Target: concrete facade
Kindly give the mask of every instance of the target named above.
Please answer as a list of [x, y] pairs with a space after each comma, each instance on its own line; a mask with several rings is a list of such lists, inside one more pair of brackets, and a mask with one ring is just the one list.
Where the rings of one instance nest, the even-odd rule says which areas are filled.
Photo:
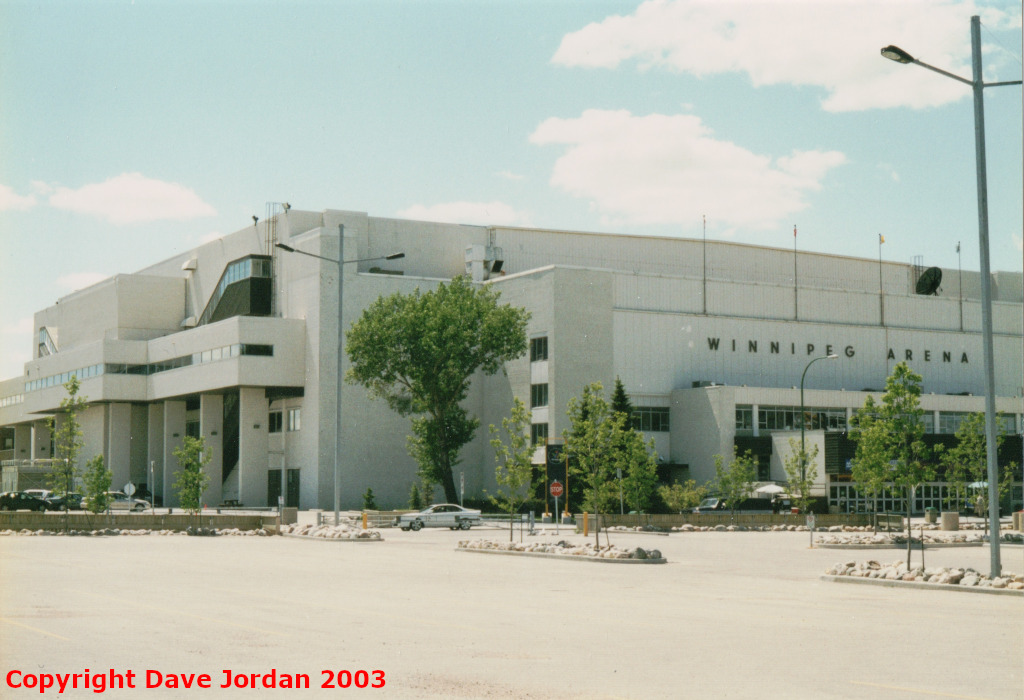
[[[531, 404], [531, 387], [546, 387], [544, 404], [533, 407], [533, 421], [555, 439], [567, 428], [566, 405], [589, 382], [622, 380], [635, 408], [652, 420], [647, 434], [671, 474], [707, 482], [714, 474], [714, 457], [755, 438], [764, 449], [764, 479], [782, 481], [792, 412], [799, 407], [800, 377], [810, 360], [835, 352], [839, 358], [818, 363], [805, 376], [805, 407], [827, 414], [833, 431], [884, 384], [895, 363], [906, 360], [922, 377], [931, 432], [947, 432], [961, 413], [984, 410], [979, 274], [948, 272], [937, 296], [918, 296], [913, 289], [919, 270], [904, 264], [717, 242], [501, 227], [471, 226], [371, 217], [361, 212], [280, 210], [274, 217], [133, 274], [121, 274], [68, 296], [34, 315], [39, 340], [22, 377], [0, 381], [0, 460], [49, 459], [47, 417], [59, 409], [66, 379], [76, 374], [90, 406], [81, 416], [85, 439], [82, 462], [101, 453], [114, 473], [114, 486], [145, 483], [164, 505], [175, 505], [173, 453], [186, 434], [202, 435], [211, 451], [208, 504], [276, 505], [279, 492], [300, 507], [333, 509], [338, 315], [337, 265], [275, 249], [275, 243], [336, 260], [339, 225], [344, 225], [346, 260], [361, 260], [403, 251], [402, 261], [351, 263], [345, 270], [343, 323], [348, 327], [379, 295], [428, 289], [463, 273], [500, 291], [502, 301], [530, 310], [529, 338], [546, 340], [546, 358], [519, 357], [493, 377], [476, 377], [466, 405], [483, 427], [462, 453], [455, 477], [464, 479], [468, 499], [494, 489], [494, 463], [485, 426], [500, 423], [514, 396]], [[368, 487], [382, 507], [405, 506], [416, 469], [405, 449], [409, 423], [354, 384], [343, 389], [342, 508], [358, 507]], [[1008, 433], [1021, 434], [1022, 274], [1001, 272], [993, 275], [997, 403]], [[808, 430], [806, 438], [824, 450], [825, 430]], [[836, 476], [820, 474], [821, 493]]]

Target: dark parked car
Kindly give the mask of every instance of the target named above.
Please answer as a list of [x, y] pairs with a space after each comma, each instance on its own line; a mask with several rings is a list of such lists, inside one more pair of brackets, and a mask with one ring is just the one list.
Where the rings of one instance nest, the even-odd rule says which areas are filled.
[[5, 492], [0, 495], [0, 510], [7, 511], [25, 510], [36, 511], [43, 511], [47, 510], [47, 503], [43, 500], [22, 492]]
[[65, 510], [65, 504], [68, 510], [82, 510], [83, 495], [76, 493], [69, 493], [62, 496], [50, 496], [46, 501], [48, 509], [54, 511], [61, 511]]

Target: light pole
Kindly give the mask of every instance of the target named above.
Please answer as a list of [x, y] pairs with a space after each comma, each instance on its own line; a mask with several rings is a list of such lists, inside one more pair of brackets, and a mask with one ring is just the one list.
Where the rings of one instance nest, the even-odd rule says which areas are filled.
[[[808, 369], [816, 362], [820, 360], [833, 360], [838, 358], [838, 355], [833, 353], [826, 356], [822, 356], [814, 358], [808, 362], [802, 374], [800, 386], [800, 399], [801, 411], [800, 415], [801, 433], [801, 453], [800, 457], [801, 475], [801, 489], [803, 489], [806, 481], [806, 460], [805, 437], [805, 422], [804, 387], [804, 382]], [[800, 494], [803, 497], [807, 494]]]
[[381, 260], [393, 260], [406, 257], [404, 253], [394, 253], [389, 255], [360, 259], [344, 260], [344, 226], [339, 224], [339, 256], [337, 260], [296, 249], [283, 243], [276, 243], [277, 247], [287, 252], [300, 254], [337, 264], [337, 282], [338, 325], [337, 332], [336, 413], [336, 426], [334, 466], [334, 524], [339, 526], [340, 520], [342, 440], [342, 420], [343, 354], [344, 330], [343, 321], [343, 281], [344, 265], [350, 263], [367, 262]]
[[983, 82], [980, 29], [980, 17], [971, 16], [971, 32], [973, 79], [969, 80], [920, 61], [898, 47], [890, 45], [881, 49], [881, 56], [902, 64], [912, 63], [971, 86], [973, 91], [979, 236], [980, 271], [982, 291], [982, 327], [985, 381], [985, 426], [987, 450], [987, 470], [989, 489], [989, 503], [991, 566], [990, 576], [1000, 575], [998, 476], [995, 412], [995, 386], [988, 221], [986, 160], [983, 88], [1021, 84], [1021, 80], [990, 83]]

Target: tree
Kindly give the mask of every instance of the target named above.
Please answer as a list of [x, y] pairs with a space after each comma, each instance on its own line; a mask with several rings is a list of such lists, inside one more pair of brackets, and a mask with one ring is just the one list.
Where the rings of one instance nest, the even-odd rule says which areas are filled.
[[625, 416], [612, 411], [602, 395], [603, 387], [599, 382], [584, 387], [582, 398], [573, 397], [569, 400], [567, 413], [572, 427], [563, 433], [572, 473], [579, 476], [584, 488], [583, 510], [595, 513], [595, 541], [599, 546], [600, 515], [615, 498], [614, 479], [615, 472], [614, 461], [608, 457], [616, 452], [617, 443], [621, 441], [619, 434], [624, 430]]
[[423, 509], [423, 503], [419, 488], [417, 484], [413, 481], [410, 491], [409, 507], [414, 510], [418, 511]]
[[749, 498], [753, 490], [757, 472], [756, 458], [749, 450], [742, 454], [738, 453], [734, 445], [732, 459], [727, 467], [721, 455], [714, 455], [716, 477], [715, 481], [716, 489], [725, 500], [733, 516], [741, 502]]
[[173, 456], [177, 459], [180, 469], [175, 472], [176, 480], [172, 486], [178, 493], [180, 505], [191, 513], [197, 513], [201, 510], [202, 496], [210, 481], [210, 476], [204, 469], [213, 457], [206, 448], [204, 439], [185, 436], [182, 445], [173, 451]]
[[624, 428], [617, 436], [617, 443], [614, 452], [614, 468], [623, 472], [622, 486], [626, 501], [632, 510], [636, 511], [638, 523], [640, 513], [648, 509], [657, 481], [657, 455], [654, 449], [653, 439], [645, 444], [640, 433], [630, 428]]
[[[987, 481], [987, 448], [985, 432], [985, 413], [972, 413], [961, 421], [955, 434], [956, 444], [941, 452], [939, 460], [945, 471], [945, 480], [948, 485], [947, 504], [953, 508], [960, 508], [969, 501], [969, 483]], [[1001, 441], [1001, 435], [996, 439]]]
[[923, 419], [924, 411], [920, 408], [921, 376], [912, 371], [904, 361], [895, 366], [886, 383], [886, 389], [880, 405], [866, 401], [862, 413], [873, 411], [875, 417], [868, 419], [867, 434], [858, 439], [857, 458], [864, 459], [866, 468], [874, 474], [874, 478], [889, 465], [889, 476], [895, 490], [902, 495], [905, 503], [907, 534], [907, 564], [910, 565], [911, 545], [910, 521], [914, 489], [933, 477], [933, 469], [927, 462], [928, 450], [923, 440], [925, 428]]
[[810, 512], [813, 501], [811, 494], [811, 489], [817, 478], [818, 473], [816, 463], [819, 449], [816, 443], [809, 452], [801, 450], [800, 443], [794, 438], [789, 439], [790, 453], [784, 460], [784, 467], [792, 494], [795, 490], [794, 501], [801, 512], [806, 513]]
[[[855, 455], [851, 465], [851, 475], [859, 491], [871, 497], [874, 503], [873, 511], [878, 512], [877, 500], [889, 484], [891, 476], [891, 467], [886, 442], [886, 426], [878, 420], [878, 407], [873, 397], [869, 394], [862, 408], [858, 410], [852, 421], [853, 427], [850, 436], [857, 444]], [[877, 531], [877, 518], [874, 523]]]
[[626, 417], [627, 425], [632, 427], [633, 413], [633, 407], [625, 391], [624, 386], [620, 378], [616, 377], [611, 403], [611, 407], [612, 411], [624, 414]]
[[366, 387], [371, 395], [384, 399], [399, 415], [412, 417], [412, 433], [408, 441], [410, 455], [417, 461], [421, 476], [432, 483], [442, 484], [447, 501], [458, 502], [453, 472], [461, 448], [472, 439], [479, 422], [460, 405], [469, 392], [471, 378], [477, 371], [493, 376], [507, 362], [523, 355], [528, 348], [526, 326], [530, 314], [524, 309], [499, 304], [499, 293], [487, 286], [475, 288], [465, 277], [458, 277], [430, 292], [398, 293], [377, 299], [347, 332], [347, 351], [352, 364], [346, 380]]
[[78, 475], [78, 459], [84, 444], [83, 433], [78, 420], [78, 415], [87, 406], [87, 399], [77, 395], [80, 388], [80, 383], [77, 376], [73, 376], [63, 385], [69, 395], [60, 402], [60, 411], [57, 415], [47, 418], [47, 423], [54, 445], [53, 460], [48, 478], [49, 487], [58, 496], [73, 492], [75, 481]]
[[95, 514], [103, 512], [108, 508], [109, 502], [108, 492], [110, 491], [112, 480], [112, 472], [105, 466], [103, 455], [97, 455], [87, 463], [86, 471], [83, 476], [84, 488], [84, 495], [87, 500], [87, 507], [89, 511]]
[[367, 491], [363, 494], [363, 510], [378, 510], [378, 509], [372, 489], [368, 487]]
[[[509, 514], [509, 528], [510, 543], [513, 538], [513, 516], [529, 497], [529, 487], [532, 475], [532, 455], [535, 450], [528, 431], [533, 417], [519, 398], [515, 398], [510, 417], [503, 418], [501, 430], [492, 425], [488, 426], [491, 437], [490, 443], [495, 452], [496, 467], [495, 474], [498, 490], [496, 494], [488, 496], [490, 501], [496, 506]], [[500, 435], [504, 432], [504, 441]]]
[[663, 486], [658, 489], [659, 494], [669, 509], [680, 513], [689, 512], [699, 505], [708, 492], [707, 485], [698, 486], [695, 480], [691, 479], [682, 484], [675, 483], [670, 486]]

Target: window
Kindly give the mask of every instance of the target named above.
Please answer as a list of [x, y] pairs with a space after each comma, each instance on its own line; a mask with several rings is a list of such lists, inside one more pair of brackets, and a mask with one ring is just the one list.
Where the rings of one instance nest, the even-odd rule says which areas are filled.
[[283, 415], [281, 411], [271, 411], [269, 414], [269, 419], [268, 421], [270, 433], [278, 433], [282, 432], [283, 424]]
[[549, 425], [546, 423], [531, 424], [531, 445], [545, 444], [549, 434]]
[[531, 339], [530, 344], [530, 356], [531, 362], [544, 361], [548, 359], [548, 340], [546, 336]]
[[735, 409], [735, 431], [753, 431], [753, 410], [752, 406], [737, 405]]
[[667, 407], [641, 407], [633, 409], [632, 420], [632, 428], [645, 432], [669, 432], [669, 419], [670, 409]]
[[290, 408], [288, 411], [288, 425], [287, 430], [290, 432], [298, 431], [301, 427], [301, 408]]
[[185, 435], [197, 439], [202, 435], [200, 430], [201, 426], [199, 420], [186, 420], [185, 427]]
[[531, 385], [531, 408], [546, 406], [548, 405], [548, 384], [537, 384]]

